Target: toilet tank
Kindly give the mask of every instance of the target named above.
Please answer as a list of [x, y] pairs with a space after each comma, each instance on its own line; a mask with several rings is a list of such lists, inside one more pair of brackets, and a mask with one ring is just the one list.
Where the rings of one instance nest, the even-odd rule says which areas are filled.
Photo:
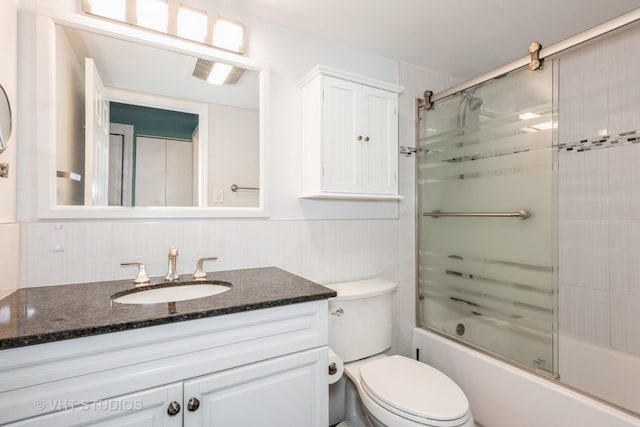
[[345, 362], [361, 359], [380, 353], [391, 347], [392, 343], [392, 307], [393, 295], [397, 288], [397, 284], [383, 279], [369, 279], [357, 281], [332, 284], [325, 286], [337, 292], [337, 296], [329, 299], [329, 347]]

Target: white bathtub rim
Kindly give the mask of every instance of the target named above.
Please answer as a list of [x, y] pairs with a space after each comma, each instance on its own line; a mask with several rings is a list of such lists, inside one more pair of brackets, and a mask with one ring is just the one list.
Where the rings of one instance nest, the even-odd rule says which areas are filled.
[[[418, 327], [414, 327], [414, 349], [417, 348], [415, 344], [415, 334], [422, 334], [429, 338], [440, 342], [466, 354], [471, 357], [475, 357], [497, 368], [556, 393], [560, 393], [568, 398], [590, 407], [602, 413], [634, 426], [640, 426], [640, 419], [623, 409], [604, 402], [585, 393], [573, 389], [568, 386], [555, 382], [553, 378], [525, 371], [525, 370], [478, 351], [432, 332]], [[422, 360], [426, 359], [421, 357]]]

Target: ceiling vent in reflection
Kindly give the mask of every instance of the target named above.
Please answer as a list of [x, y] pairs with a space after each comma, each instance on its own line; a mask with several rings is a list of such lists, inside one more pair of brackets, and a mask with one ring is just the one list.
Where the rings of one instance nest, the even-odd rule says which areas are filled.
[[246, 71], [245, 69], [218, 62], [198, 58], [192, 73], [193, 77], [206, 81], [212, 84], [223, 85], [236, 85], [244, 75]]

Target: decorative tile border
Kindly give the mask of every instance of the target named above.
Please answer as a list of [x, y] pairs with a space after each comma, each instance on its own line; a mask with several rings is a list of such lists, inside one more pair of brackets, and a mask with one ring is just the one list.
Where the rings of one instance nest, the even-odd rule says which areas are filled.
[[569, 152], [573, 151], [576, 152], [580, 152], [613, 147], [620, 145], [628, 145], [638, 143], [640, 143], [640, 131], [634, 131], [624, 132], [614, 136], [606, 135], [591, 139], [584, 139], [579, 141], [568, 143], [560, 143], [558, 146], [559, 150]]
[[406, 157], [414, 157], [417, 151], [416, 148], [412, 147], [404, 146], [400, 146], [400, 154], [405, 156]]

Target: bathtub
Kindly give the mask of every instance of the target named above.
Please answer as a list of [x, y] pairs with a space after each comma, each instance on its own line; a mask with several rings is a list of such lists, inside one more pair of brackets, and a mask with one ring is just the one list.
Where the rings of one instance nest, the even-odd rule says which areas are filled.
[[[456, 381], [468, 397], [472, 411], [477, 423], [486, 427], [640, 427], [640, 419], [561, 385], [554, 380], [523, 370], [448, 339], [420, 328], [414, 328], [414, 347], [420, 350], [420, 360], [437, 368]], [[561, 353], [563, 344], [566, 340], [560, 339]], [[637, 389], [637, 382], [628, 385]], [[575, 351], [583, 351], [576, 347]]]
[[617, 351], [611, 348], [594, 345], [560, 333], [559, 352], [560, 358], [559, 369], [561, 381], [578, 389], [587, 391], [593, 395], [640, 414], [640, 357]]

